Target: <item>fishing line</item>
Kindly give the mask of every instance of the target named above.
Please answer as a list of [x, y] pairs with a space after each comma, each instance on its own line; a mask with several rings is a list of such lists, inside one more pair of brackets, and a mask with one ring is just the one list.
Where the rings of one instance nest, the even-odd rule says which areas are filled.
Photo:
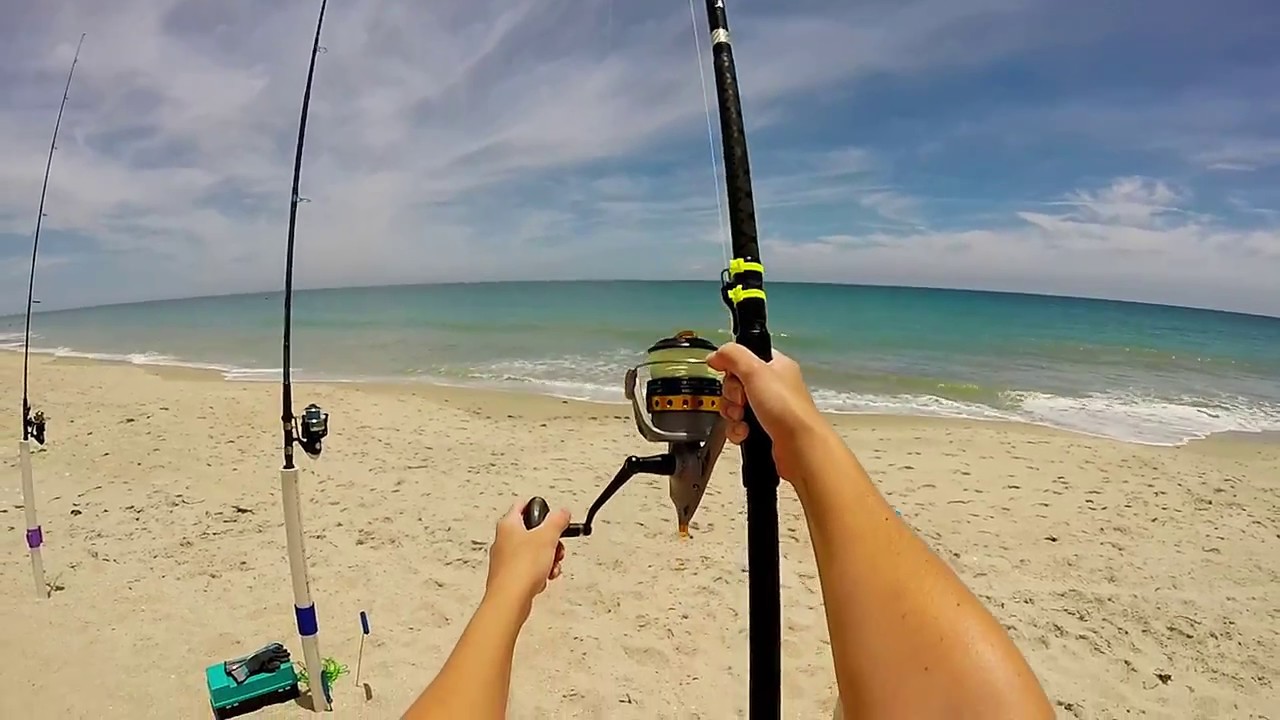
[[710, 97], [707, 87], [706, 75], [701, 47], [695, 0], [689, 0], [692, 33], [694, 41], [706, 122], [711, 166], [717, 207], [717, 216], [723, 253], [724, 267], [729, 267], [732, 255], [731, 240], [726, 224], [724, 203], [721, 191], [720, 178], [720, 164], [716, 149], [716, 138], [714, 130]]

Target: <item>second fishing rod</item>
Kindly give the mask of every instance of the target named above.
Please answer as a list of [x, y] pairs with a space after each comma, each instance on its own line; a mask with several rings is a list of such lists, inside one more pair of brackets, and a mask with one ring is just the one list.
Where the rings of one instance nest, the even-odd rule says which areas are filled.
[[[646, 362], [627, 372], [623, 390], [631, 403], [637, 428], [646, 440], [667, 443], [667, 452], [647, 457], [630, 456], [591, 507], [582, 523], [571, 524], [563, 537], [590, 537], [597, 512], [637, 473], [667, 476], [682, 536], [701, 499], [725, 439], [718, 403], [722, 387], [718, 375], [706, 367], [706, 359], [716, 346], [688, 331], [658, 341], [649, 349]], [[722, 275], [721, 298], [731, 311], [733, 339], [766, 362], [772, 359], [772, 345], [767, 323], [767, 307], [746, 138], [736, 70], [724, 0], [705, 0], [710, 37], [727, 197], [732, 259]], [[778, 720], [781, 716], [781, 602], [778, 529], [778, 473], [774, 462], [772, 442], [748, 404], [743, 415], [750, 432], [741, 446], [743, 482], [747, 506], [749, 582], [749, 709], [752, 720]], [[550, 510], [545, 500], [534, 496], [524, 508], [525, 527], [539, 526]], [[649, 373], [642, 401], [638, 381], [639, 372]]]
[[44, 538], [43, 529], [38, 520], [31, 454], [33, 442], [42, 447], [46, 441], [46, 416], [42, 411], [33, 409], [29, 395], [29, 368], [33, 306], [37, 302], [34, 297], [36, 273], [41, 233], [45, 216], [45, 205], [58, 136], [79, 57], [86, 35], [82, 33], [76, 48], [67, 77], [52, 134], [41, 191], [32, 247], [26, 308], [23, 353], [21, 414], [22, 428], [19, 452], [23, 505], [26, 522], [26, 541], [29, 551], [35, 588], [38, 598], [48, 598], [52, 590], [45, 580], [45, 570], [41, 550]]
[[299, 446], [309, 457], [318, 458], [322, 452], [324, 439], [328, 433], [328, 415], [316, 404], [307, 405], [300, 420], [293, 413], [291, 363], [293, 278], [298, 206], [306, 200], [300, 196], [300, 183], [307, 121], [317, 58], [323, 50], [320, 43], [327, 1], [322, 0], [314, 36], [301, 108], [292, 181], [285, 268], [282, 349], [281, 419], [283, 432], [283, 463], [280, 474], [283, 509], [297, 629], [300, 637], [314, 712], [332, 709], [330, 690], [325, 680], [324, 668], [318, 642], [318, 620], [311, 592], [302, 524], [299, 470], [294, 461], [294, 445]]

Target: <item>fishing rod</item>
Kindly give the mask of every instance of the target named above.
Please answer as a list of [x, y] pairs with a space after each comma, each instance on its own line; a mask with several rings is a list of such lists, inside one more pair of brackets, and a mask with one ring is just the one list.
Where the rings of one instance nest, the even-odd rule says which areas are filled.
[[291, 366], [292, 301], [296, 227], [298, 204], [308, 201], [300, 196], [300, 183], [306, 126], [317, 57], [322, 50], [320, 40], [327, 0], [322, 0], [309, 61], [309, 67], [302, 101], [293, 174], [285, 269], [283, 336], [282, 341], [282, 394], [283, 464], [280, 475], [287, 544], [293, 591], [296, 623], [301, 641], [314, 712], [331, 710], [330, 688], [326, 685], [318, 642], [318, 620], [311, 595], [302, 526], [301, 501], [298, 480], [299, 471], [294, 462], [294, 444], [298, 445], [309, 457], [318, 458], [323, 450], [323, 439], [328, 435], [328, 415], [316, 404], [307, 405], [300, 420], [293, 413]]
[[[597, 512], [636, 474], [667, 475], [681, 535], [686, 537], [688, 524], [702, 497], [725, 440], [725, 426], [718, 413], [722, 385], [718, 375], [706, 366], [706, 358], [717, 348], [710, 342], [687, 330], [650, 346], [646, 362], [627, 371], [623, 387], [640, 434], [650, 442], [667, 442], [668, 452], [646, 457], [630, 456], [591, 506], [583, 522], [568, 525], [561, 537], [590, 537]], [[732, 256], [721, 277], [721, 298], [730, 310], [734, 340], [766, 362], [772, 360], [772, 346], [767, 324], [767, 310], [744, 123], [724, 0], [706, 0], [722, 143]], [[750, 432], [741, 446], [742, 476], [747, 502], [749, 585], [749, 710], [753, 720], [778, 720], [781, 716], [781, 612], [777, 493], [779, 478], [772, 454], [772, 442], [748, 404], [743, 413]], [[545, 499], [534, 497], [524, 506], [523, 519], [527, 528], [539, 526], [550, 511]], [[643, 408], [638, 390], [638, 374], [648, 370]]]
[[46, 440], [46, 415], [41, 411], [32, 409], [29, 399], [29, 362], [32, 312], [34, 303], [34, 286], [39, 244], [49, 179], [59, 131], [75, 69], [86, 33], [81, 34], [68, 74], [54, 127], [43, 180], [32, 249], [25, 323], [22, 390], [22, 433], [19, 445], [19, 459], [22, 481], [22, 490], [26, 524], [26, 540], [30, 555], [35, 589], [38, 597], [47, 598], [50, 594], [45, 578], [41, 549], [43, 542], [43, 532], [37, 517], [31, 456], [31, 441], [42, 447]]

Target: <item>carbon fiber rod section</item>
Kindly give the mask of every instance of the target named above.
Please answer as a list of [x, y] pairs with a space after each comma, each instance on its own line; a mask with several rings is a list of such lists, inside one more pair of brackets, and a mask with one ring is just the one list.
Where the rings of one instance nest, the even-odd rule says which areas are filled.
[[[781, 716], [781, 613], [777, 495], [779, 480], [772, 452], [772, 441], [763, 430], [750, 406], [746, 408], [745, 419], [751, 431], [742, 446], [742, 475], [747, 497], [750, 649], [749, 707], [751, 720], [778, 720]], [[706, 0], [719, 114], [732, 246], [734, 258], [756, 264], [761, 261], [744, 123], [724, 0]], [[738, 323], [736, 341], [767, 362], [772, 359], [771, 339], [767, 327], [766, 301], [763, 296], [742, 298], [735, 306]], [[763, 272], [749, 270], [738, 273], [734, 280], [745, 290], [763, 290]]]

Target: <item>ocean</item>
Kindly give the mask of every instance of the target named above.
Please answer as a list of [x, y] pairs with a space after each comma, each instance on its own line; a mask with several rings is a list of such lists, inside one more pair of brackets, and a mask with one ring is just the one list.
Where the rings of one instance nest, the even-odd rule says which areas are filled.
[[[1003, 293], [908, 288], [774, 283], [769, 285], [770, 326], [776, 347], [800, 361], [820, 407], [836, 412], [1017, 420], [1146, 444], [1174, 445], [1220, 432], [1280, 431], [1280, 319], [1146, 304]], [[728, 321], [714, 282], [585, 281], [432, 285], [299, 291], [294, 300], [294, 377], [300, 381], [388, 381], [480, 386], [607, 402], [622, 402], [621, 378], [654, 340], [688, 328], [719, 342], [727, 339]], [[33, 319], [33, 350], [53, 355], [215, 369], [231, 381], [279, 381], [282, 293], [269, 293], [142, 303], [39, 313]], [[22, 350], [22, 316], [0, 317], [0, 349]]]

